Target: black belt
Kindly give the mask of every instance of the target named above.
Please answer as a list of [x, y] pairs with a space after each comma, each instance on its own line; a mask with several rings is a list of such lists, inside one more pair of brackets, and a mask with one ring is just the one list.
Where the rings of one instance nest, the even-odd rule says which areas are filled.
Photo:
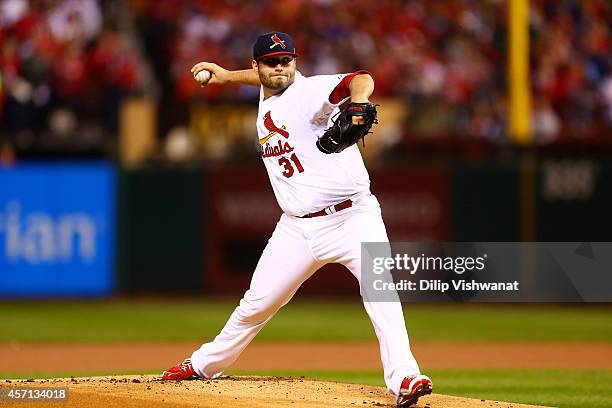
[[313, 213], [310, 213], [300, 217], [301, 218], [310, 218], [323, 216], [330, 215], [342, 210], [352, 207], [352, 202], [349, 198], [347, 200], [324, 209]]

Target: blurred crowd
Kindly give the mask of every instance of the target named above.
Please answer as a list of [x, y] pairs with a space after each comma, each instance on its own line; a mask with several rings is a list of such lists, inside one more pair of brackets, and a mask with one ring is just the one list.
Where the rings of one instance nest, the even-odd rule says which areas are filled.
[[[358, 68], [367, 68], [375, 75], [377, 96], [402, 98], [408, 105], [410, 114], [405, 127], [414, 134], [435, 136], [452, 133], [464, 136], [494, 140], [506, 140], [507, 102], [506, 63], [507, 9], [505, 0], [444, 0], [380, 1], [356, 0], [348, 3], [336, 0], [234, 1], [176, 1], [134, 2], [137, 15], [141, 16], [143, 32], [151, 36], [151, 55], [159, 65], [158, 75], [166, 77], [175, 100], [188, 101], [199, 96], [211, 100], [236, 99], [236, 90], [217, 87], [201, 89], [194, 83], [188, 70], [194, 61], [210, 60], [231, 69], [245, 68], [249, 66], [252, 41], [259, 33], [272, 30], [286, 31], [294, 35], [300, 55], [299, 68], [305, 75], [353, 71]], [[539, 141], [548, 142], [559, 137], [585, 137], [591, 135], [604, 135], [612, 129], [612, 4], [606, 0], [532, 0], [530, 5], [531, 57], [534, 114], [533, 126]], [[254, 98], [256, 91], [246, 88], [237, 94], [244, 99]]]
[[[277, 30], [291, 33], [297, 44], [300, 71], [307, 75], [342, 72], [364, 68], [375, 74], [377, 98], [393, 97], [406, 103], [408, 113], [403, 126], [407, 134], [433, 138], [446, 135], [507, 142], [507, 0], [355, 0], [348, 2], [337, 0], [270, 0], [254, 1], [224, 0], [131, 0], [127, 2], [84, 0], [0, 0], [0, 51], [2, 122], [0, 131], [18, 132], [52, 128], [54, 132], [66, 130], [67, 124], [91, 123], [109, 132], [116, 131], [118, 103], [127, 95], [143, 90], [142, 66], [149, 63], [160, 92], [159, 105], [160, 136], [188, 120], [188, 105], [198, 99], [223, 102], [254, 101], [259, 91], [251, 87], [198, 87], [188, 69], [199, 60], [213, 61], [231, 70], [250, 67], [252, 41], [262, 32]], [[531, 74], [533, 94], [533, 125], [538, 141], [545, 143], [562, 138], [606, 137], [612, 129], [612, 4], [607, 0], [534, 0], [530, 1]], [[134, 25], [131, 31], [119, 23], [123, 15]], [[135, 51], [133, 43], [140, 43], [141, 53]]]
[[132, 48], [128, 37], [120, 28], [120, 2], [87, 0], [2, 0], [0, 4], [0, 135], [19, 148], [26, 149], [30, 147], [81, 151], [89, 146], [98, 148], [116, 133], [118, 124], [117, 113], [123, 98], [139, 90], [141, 81], [140, 68], [142, 62]]
[[500, 138], [505, 130], [504, 80], [505, 48], [505, 26], [503, 1], [448, 0], [408, 1], [383, 0], [379, 1], [357, 0], [349, 3], [331, 0], [242, 1], [179, 1], [135, 2], [135, 14], [141, 16], [142, 32], [149, 38], [151, 58], [158, 64], [158, 75], [166, 77], [175, 100], [188, 101], [198, 97], [215, 100], [250, 99], [257, 98], [258, 90], [245, 87], [238, 92], [232, 87], [211, 87], [202, 89], [195, 84], [189, 70], [195, 61], [206, 60], [216, 62], [229, 69], [243, 69], [250, 66], [253, 39], [263, 32], [277, 30], [288, 32], [294, 37], [299, 55], [298, 70], [307, 75], [349, 72], [359, 68], [368, 69], [376, 78], [376, 96], [402, 98], [409, 106], [408, 129], [421, 134], [465, 133], [478, 137]]
[[612, 2], [605, 0], [537, 0], [532, 2], [530, 15], [531, 25], [531, 68], [534, 99], [534, 108], [535, 130], [542, 141], [548, 141], [560, 134], [566, 137], [584, 138], [595, 133], [610, 136], [612, 132]]

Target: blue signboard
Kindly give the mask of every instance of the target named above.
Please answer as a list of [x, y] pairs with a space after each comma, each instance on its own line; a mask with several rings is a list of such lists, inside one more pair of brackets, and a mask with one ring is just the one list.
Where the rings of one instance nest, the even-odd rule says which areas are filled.
[[19, 164], [10, 168], [0, 168], [0, 297], [48, 297], [71, 296], [99, 296], [112, 293], [114, 282], [115, 171], [110, 163], [59, 163]]

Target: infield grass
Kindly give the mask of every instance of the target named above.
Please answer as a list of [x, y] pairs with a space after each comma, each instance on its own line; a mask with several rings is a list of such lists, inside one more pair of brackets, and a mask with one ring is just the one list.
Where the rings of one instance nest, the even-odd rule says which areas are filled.
[[[0, 342], [135, 342], [198, 341], [214, 337], [222, 327], [236, 305], [238, 297], [235, 302], [208, 300], [102, 300], [80, 301], [0, 301]], [[405, 304], [404, 308], [407, 326], [411, 337], [423, 341], [433, 340], [482, 341], [585, 341], [612, 342], [612, 305], [568, 305], [434, 304]], [[256, 341], [343, 341], [376, 340], [370, 321], [359, 301], [332, 302], [328, 301], [296, 300], [284, 307], [259, 334]]]

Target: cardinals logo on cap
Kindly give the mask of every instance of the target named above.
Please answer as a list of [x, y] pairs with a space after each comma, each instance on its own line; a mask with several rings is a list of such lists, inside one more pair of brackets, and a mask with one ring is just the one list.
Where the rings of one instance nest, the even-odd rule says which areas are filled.
[[293, 40], [289, 34], [278, 32], [269, 32], [258, 36], [258, 37], [253, 47], [253, 60], [258, 61], [263, 58], [273, 55], [288, 54], [296, 56], [297, 55]]
[[273, 43], [270, 47], [270, 49], [274, 48], [275, 46], [280, 45], [282, 49], [286, 49], [285, 41], [281, 40], [276, 33], [271, 36], [271, 41], [272, 39]]

